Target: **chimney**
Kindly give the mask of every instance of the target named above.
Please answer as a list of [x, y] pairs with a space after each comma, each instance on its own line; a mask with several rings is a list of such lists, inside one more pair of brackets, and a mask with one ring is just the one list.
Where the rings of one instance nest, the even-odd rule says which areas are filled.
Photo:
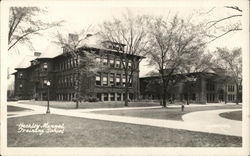
[[41, 52], [34, 52], [34, 56], [39, 57], [41, 54]]
[[78, 35], [76, 34], [69, 33], [68, 36], [68, 41], [69, 43], [73, 42], [73, 43], [77, 41], [78, 41]]

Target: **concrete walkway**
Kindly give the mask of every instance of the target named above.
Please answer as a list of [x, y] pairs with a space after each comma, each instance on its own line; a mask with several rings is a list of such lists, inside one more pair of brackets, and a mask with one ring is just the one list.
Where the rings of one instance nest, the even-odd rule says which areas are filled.
[[[203, 132], [220, 134], [227, 135], [238, 136], [242, 136], [242, 126], [242, 122], [222, 118], [217, 114], [224, 112], [241, 110], [239, 109], [232, 109], [228, 110], [228, 109], [223, 110], [207, 111], [195, 112], [187, 114], [183, 116], [184, 121], [165, 120], [159, 119], [140, 118], [136, 117], [121, 116], [100, 114], [91, 113], [91, 111], [97, 111], [96, 109], [92, 109], [88, 111], [78, 110], [70, 110], [51, 108], [50, 110], [52, 114], [54, 114], [75, 117], [79, 117], [89, 119], [94, 119], [99, 120], [116, 122], [133, 124], [151, 126], [157, 127], [168, 128], [187, 130], [199, 132]], [[28, 108], [33, 110], [28, 113], [27, 111], [18, 113], [7, 117], [10, 118], [18, 117], [37, 114], [44, 114], [46, 111], [46, 107], [23, 104], [17, 103], [11, 103], [7, 104], [10, 105], [24, 108]], [[104, 108], [107, 110], [122, 110], [120, 108], [110, 109]], [[145, 107], [140, 107], [139, 109], [149, 109]], [[133, 108], [129, 107], [129, 109], [137, 109], [139, 108]], [[127, 108], [121, 108], [126, 110]], [[104, 110], [104, 109], [97, 109], [100, 110]], [[151, 107], [151, 109], [155, 107]]]

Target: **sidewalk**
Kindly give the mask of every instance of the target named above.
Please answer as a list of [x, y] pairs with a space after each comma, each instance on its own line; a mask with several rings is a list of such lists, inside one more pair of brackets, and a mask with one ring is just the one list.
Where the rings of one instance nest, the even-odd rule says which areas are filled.
[[[219, 113], [231, 111], [236, 111], [241, 109], [233, 109], [229, 110], [227, 109], [223, 110], [209, 111], [195, 112], [184, 115], [184, 121], [178, 121], [168, 120], [141, 118], [135, 117], [131, 117], [112, 115], [108, 115], [91, 113], [92, 109], [84, 112], [83, 110], [68, 110], [52, 108], [50, 110], [52, 114], [62, 115], [67, 116], [76, 117], [99, 120], [116, 122], [133, 124], [150, 126], [168, 128], [188, 130], [192, 131], [212, 133], [227, 135], [238, 136], [242, 136], [241, 129], [243, 122], [226, 119], [219, 119], [222, 118], [218, 116]], [[9, 105], [20, 107], [27, 108], [34, 110], [33, 112], [30, 112], [31, 115], [36, 114], [44, 114], [46, 111], [46, 107], [38, 106], [34, 106], [17, 103], [15, 104], [13, 103]], [[9, 116], [8, 118], [18, 117], [27, 115], [27, 112], [21, 113], [13, 116]], [[140, 109], [150, 109], [146, 107], [140, 107]], [[131, 109], [139, 109], [137, 108], [128, 108]], [[126, 109], [125, 107], [121, 109]]]

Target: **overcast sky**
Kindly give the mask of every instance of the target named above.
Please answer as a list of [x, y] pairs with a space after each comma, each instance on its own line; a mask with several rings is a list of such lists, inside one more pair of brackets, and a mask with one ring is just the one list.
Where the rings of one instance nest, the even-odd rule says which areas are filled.
[[[196, 22], [204, 20], [215, 20], [226, 16], [236, 12], [233, 10], [227, 9], [223, 7], [216, 7], [213, 11], [208, 14], [202, 14], [210, 10], [210, 9], [214, 7], [210, 4], [211, 6], [204, 7], [196, 6], [183, 7], [183, 5], [178, 7], [172, 6], [171, 7], [162, 5], [154, 6], [152, 7], [148, 6], [144, 6], [138, 7], [138, 5], [134, 6], [131, 0], [131, 5], [121, 5], [115, 6], [106, 4], [98, 5], [80, 5], [56, 5], [47, 7], [48, 12], [45, 14], [38, 17], [45, 21], [53, 22], [54, 21], [64, 20], [65, 22], [63, 26], [59, 28], [50, 30], [46, 32], [41, 36], [33, 37], [32, 41], [33, 40], [35, 51], [43, 52], [53, 39], [54, 34], [58, 31], [65, 34], [70, 33], [78, 32], [84, 28], [85, 29], [91, 25], [93, 29], [104, 21], [112, 19], [114, 17], [118, 17], [128, 10], [134, 14], [141, 14], [154, 15], [167, 16], [170, 11], [170, 16], [178, 13], [180, 17], [186, 18], [193, 15], [193, 22]], [[240, 47], [241, 45], [241, 35], [240, 31], [235, 33], [231, 33], [220, 39], [219, 39], [208, 47], [211, 52], [217, 47], [229, 47], [227, 48]], [[8, 66], [10, 66], [11, 70], [18, 65], [25, 55], [31, 55], [34, 53], [31, 50], [22, 46], [21, 49], [19, 46], [19, 52], [13, 52], [9, 53], [8, 58], [15, 61], [8, 61]], [[147, 61], [142, 61], [140, 68], [140, 76], [144, 76], [150, 71], [155, 69], [151, 67], [147, 66]]]

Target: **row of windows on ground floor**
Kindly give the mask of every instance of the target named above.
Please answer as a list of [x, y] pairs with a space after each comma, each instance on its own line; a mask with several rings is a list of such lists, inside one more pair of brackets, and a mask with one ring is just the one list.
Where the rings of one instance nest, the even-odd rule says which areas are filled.
[[[125, 93], [96, 93], [96, 97], [98, 100], [99, 101], [123, 101], [125, 98]], [[75, 99], [75, 94], [73, 93], [65, 93], [61, 94], [57, 94], [56, 96], [56, 100], [63, 101], [73, 101], [74, 97]], [[129, 93], [128, 95], [128, 99], [130, 100], [134, 100], [134, 95], [133, 93]], [[91, 96], [88, 97], [91, 98]]]
[[[189, 95], [185, 94], [178, 94], [180, 95], [173, 94], [169, 94], [167, 95], [167, 99], [178, 100], [187, 100], [187, 96], [189, 100], [191, 100], [196, 101], [197, 97], [198, 96], [194, 93], [190, 93]], [[213, 93], [210, 93], [206, 94], [206, 100], [209, 102], [215, 101], [217, 100], [217, 96], [218, 96], [218, 100], [220, 101], [224, 101], [224, 95], [218, 94], [220, 95], [217, 95]], [[161, 95], [157, 94], [159, 95], [149, 94], [144, 94], [141, 96], [143, 100], [144, 99], [155, 100], [161, 99]], [[227, 97], [227, 101], [232, 101], [232, 102], [236, 100], [236, 95], [232, 94], [228, 94]], [[178, 96], [180, 97], [177, 97]]]

